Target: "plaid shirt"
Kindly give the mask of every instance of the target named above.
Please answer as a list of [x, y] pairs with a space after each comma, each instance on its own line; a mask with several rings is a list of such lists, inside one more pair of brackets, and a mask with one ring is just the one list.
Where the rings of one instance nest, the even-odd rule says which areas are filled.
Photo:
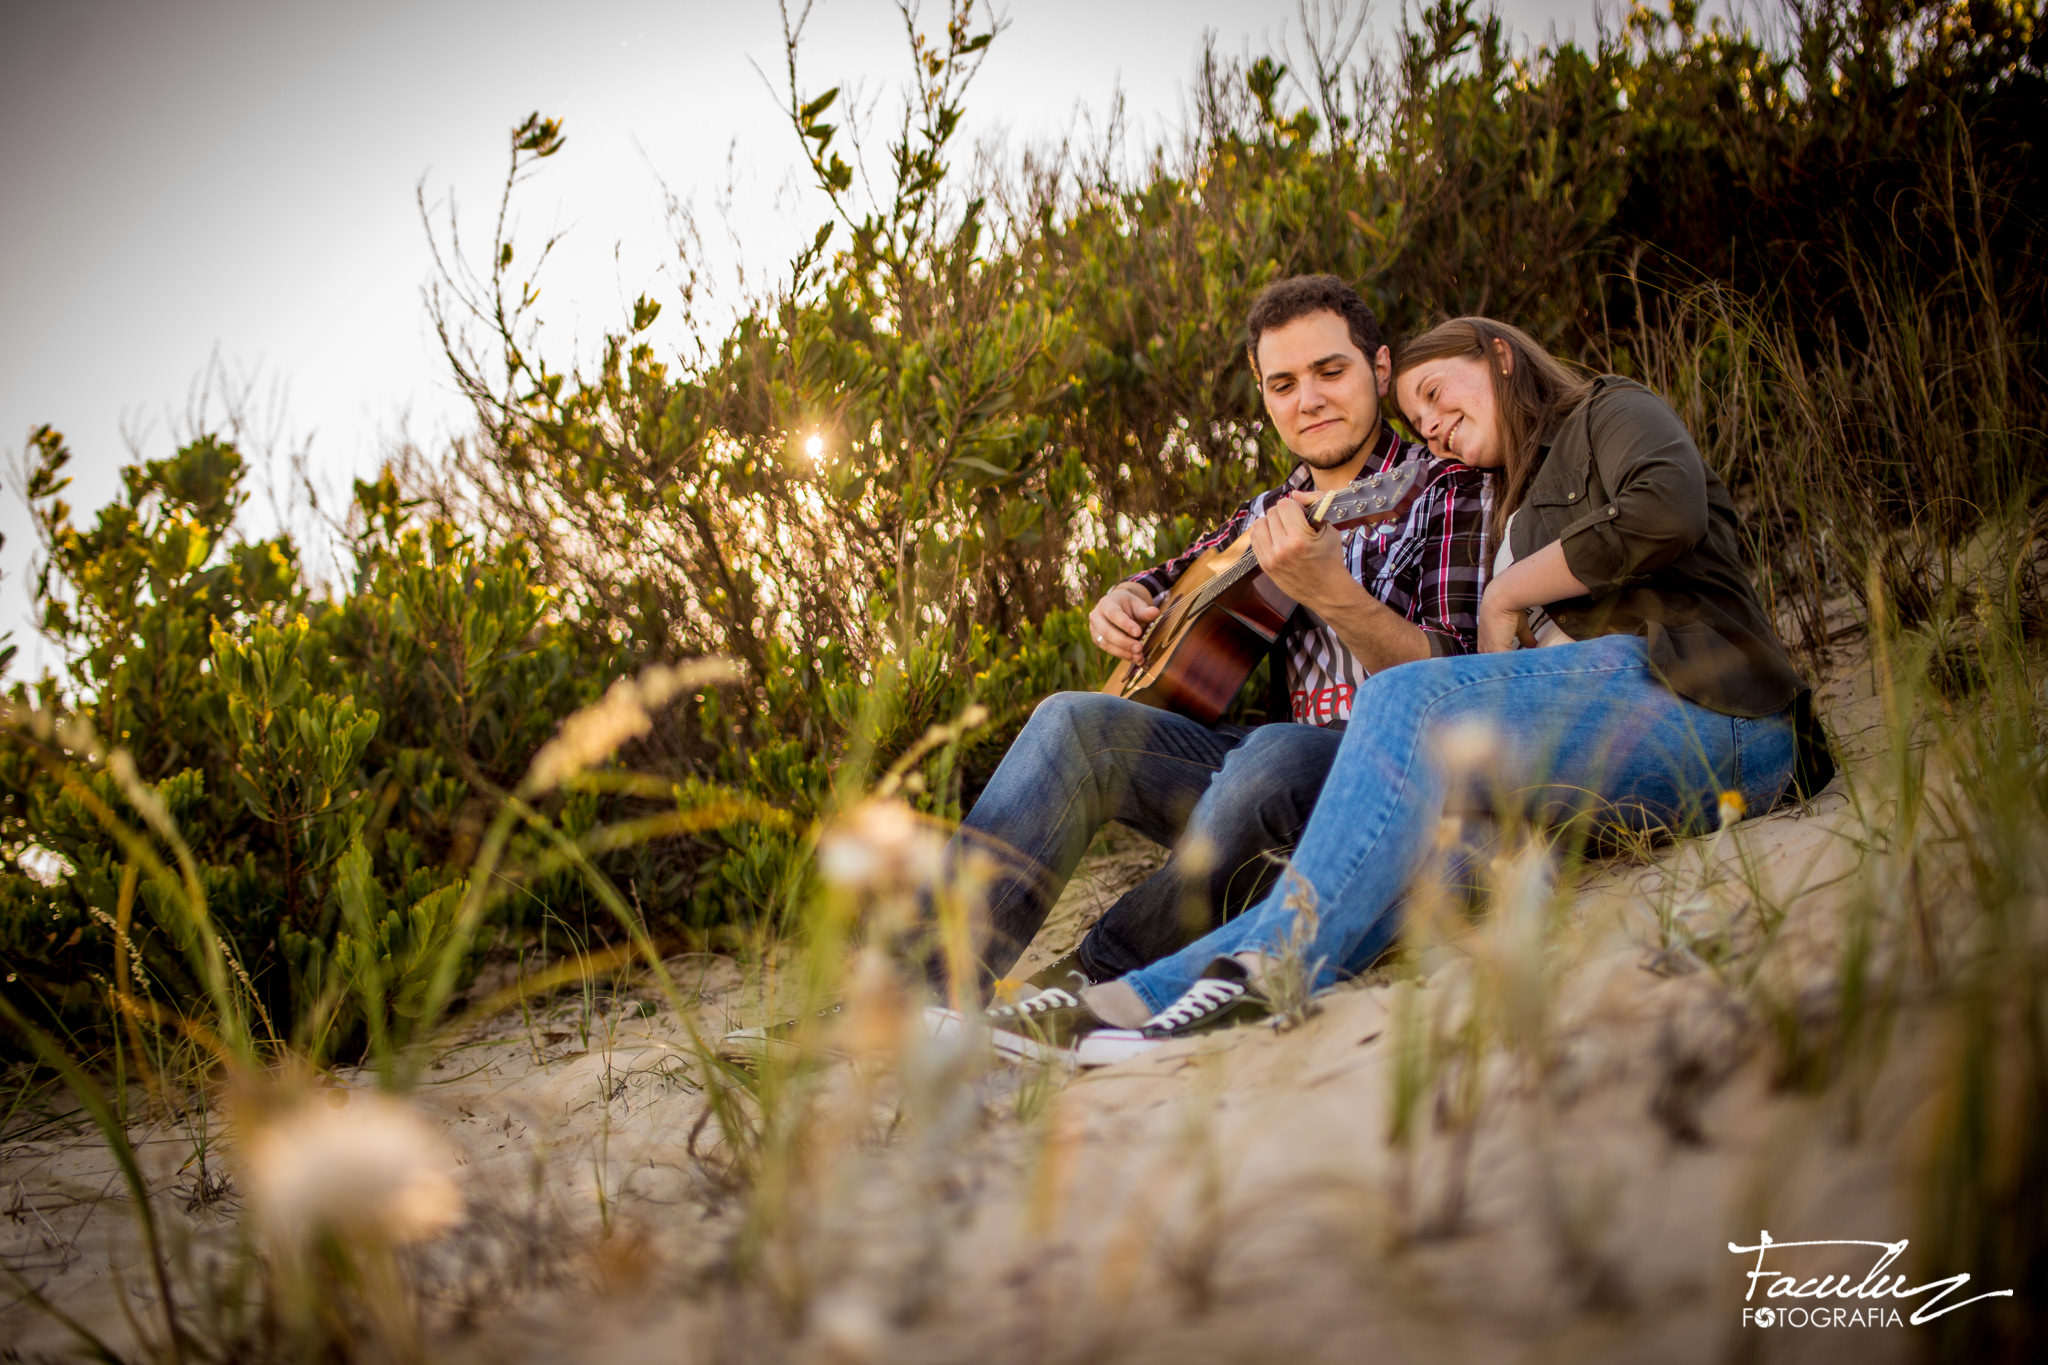
[[[1343, 531], [1348, 570], [1375, 598], [1425, 632], [1433, 657], [1464, 654], [1476, 648], [1477, 613], [1488, 570], [1487, 546], [1492, 497], [1491, 481], [1481, 471], [1451, 460], [1431, 458], [1423, 444], [1403, 441], [1384, 424], [1374, 451], [1360, 471], [1360, 478], [1421, 458], [1430, 464], [1423, 486], [1404, 517]], [[1322, 725], [1348, 719], [1357, 686], [1368, 672], [1324, 620], [1303, 606], [1294, 612], [1275, 647], [1285, 649], [1290, 707], [1294, 721]], [[1312, 472], [1299, 464], [1282, 484], [1240, 505], [1227, 521], [1168, 562], [1130, 579], [1159, 599], [1200, 555], [1236, 540], [1251, 522], [1292, 491], [1311, 487]]]

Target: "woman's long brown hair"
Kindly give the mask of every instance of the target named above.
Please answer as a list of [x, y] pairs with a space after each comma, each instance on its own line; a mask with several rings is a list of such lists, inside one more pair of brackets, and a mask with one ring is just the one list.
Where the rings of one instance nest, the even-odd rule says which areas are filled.
[[[1565, 416], [1591, 396], [1593, 380], [1574, 372], [1518, 327], [1483, 317], [1461, 317], [1440, 324], [1403, 344], [1394, 362], [1395, 377], [1423, 362], [1448, 358], [1469, 358], [1486, 365], [1495, 397], [1503, 462], [1501, 487], [1496, 491], [1492, 531], [1497, 544], [1508, 517], [1519, 507], [1540, 462], [1541, 452]], [[1502, 364], [1503, 349], [1511, 360]]]

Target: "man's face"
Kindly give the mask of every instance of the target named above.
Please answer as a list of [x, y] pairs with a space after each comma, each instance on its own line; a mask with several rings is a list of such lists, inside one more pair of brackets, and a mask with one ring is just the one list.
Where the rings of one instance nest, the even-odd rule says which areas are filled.
[[1333, 312], [1320, 310], [1261, 334], [1255, 352], [1263, 400], [1268, 414], [1290, 452], [1312, 469], [1337, 469], [1360, 455], [1380, 427], [1380, 399], [1387, 394], [1392, 360], [1385, 346], [1368, 358], [1353, 341], [1344, 318]]

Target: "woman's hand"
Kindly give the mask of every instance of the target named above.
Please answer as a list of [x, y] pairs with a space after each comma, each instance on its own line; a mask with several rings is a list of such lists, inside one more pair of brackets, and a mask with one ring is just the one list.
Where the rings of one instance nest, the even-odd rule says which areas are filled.
[[1495, 584], [1489, 584], [1483, 595], [1477, 616], [1477, 646], [1481, 653], [1502, 652], [1521, 646], [1523, 636], [1527, 634], [1527, 608], [1508, 604], [1503, 594], [1496, 594]]
[[1142, 636], [1147, 624], [1159, 615], [1160, 608], [1154, 605], [1149, 594], [1131, 582], [1123, 582], [1110, 589], [1097, 603], [1089, 618], [1090, 632], [1096, 644], [1110, 654], [1133, 664], [1143, 664]]
[[1585, 595], [1585, 587], [1571, 571], [1561, 543], [1555, 541], [1512, 565], [1489, 581], [1483, 593], [1478, 614], [1477, 632], [1479, 652], [1495, 652], [1515, 648], [1518, 636], [1524, 644], [1534, 643], [1528, 632], [1526, 610], [1532, 606], [1541, 606]]

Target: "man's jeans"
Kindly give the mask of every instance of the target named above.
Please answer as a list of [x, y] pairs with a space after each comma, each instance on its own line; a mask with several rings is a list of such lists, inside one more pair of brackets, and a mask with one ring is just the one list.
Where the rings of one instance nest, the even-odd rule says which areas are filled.
[[1115, 819], [1173, 850], [1166, 864], [1112, 905], [1080, 945], [1081, 965], [1094, 979], [1107, 979], [1143, 966], [1185, 945], [1261, 895], [1273, 880], [1277, 866], [1269, 854], [1288, 851], [1297, 839], [1339, 747], [1340, 731], [1293, 723], [1211, 729], [1187, 718], [1104, 693], [1066, 691], [1041, 701], [959, 830], [948, 858], [970, 849], [988, 855], [994, 867], [980, 947], [985, 975], [1007, 972], [1035, 936], [1098, 829]]
[[1287, 884], [1273, 888], [1260, 903], [1185, 949], [1125, 978], [1155, 1012], [1174, 1002], [1217, 957], [1248, 951], [1273, 953], [1285, 944], [1296, 917], [1286, 901], [1307, 886], [1319, 918], [1304, 957], [1320, 964], [1318, 988], [1367, 965], [1390, 945], [1399, 927], [1399, 897], [1429, 857], [1462, 754], [1468, 775], [1491, 790], [1496, 807], [1513, 806], [1548, 825], [1586, 814], [1631, 828], [1691, 832], [1713, 827], [1722, 793], [1739, 793], [1750, 813], [1768, 811], [1786, 790], [1795, 749], [1789, 715], [1753, 720], [1719, 714], [1677, 697], [1650, 672], [1641, 638], [1617, 634], [1568, 645], [1406, 664], [1368, 677], [1354, 699], [1354, 723], [1345, 735], [1322, 797], [1300, 838]]

